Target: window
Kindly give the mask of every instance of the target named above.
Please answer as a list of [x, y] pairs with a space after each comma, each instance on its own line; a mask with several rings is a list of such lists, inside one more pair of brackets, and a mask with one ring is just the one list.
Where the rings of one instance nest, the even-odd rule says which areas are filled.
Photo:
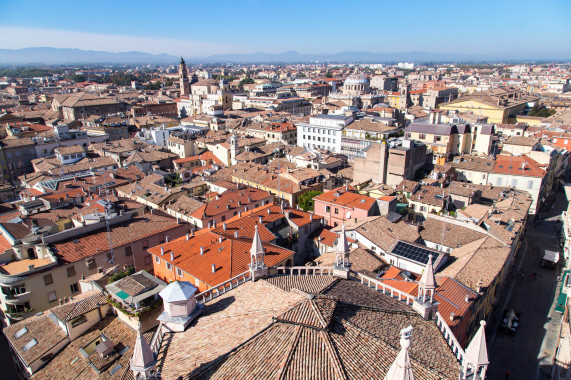
[[178, 268], [176, 270], [177, 275], [182, 277], [183, 275], [182, 270]]
[[86, 263], [87, 263], [87, 266], [88, 270], [92, 270], [96, 268], [96, 264], [95, 259], [88, 259]]
[[67, 268], [67, 275], [68, 277], [72, 277], [76, 275], [76, 274], [74, 266], [71, 266]]
[[165, 238], [164, 234], [160, 234], [159, 237], [159, 244], [163, 244], [165, 242]]
[[171, 264], [167, 262], [166, 264], [167, 270], [172, 270], [172, 265]]
[[78, 283], [75, 283], [70, 285], [70, 289], [72, 294], [75, 293], [79, 292], [79, 287]]
[[44, 276], [44, 281], [45, 285], [49, 285], [53, 283], [53, 279], [51, 274], [49, 274]]
[[57, 296], [55, 291], [52, 291], [47, 293], [47, 297], [49, 302], [52, 302], [57, 300]]
[[23, 350], [27, 352], [28, 351], [38, 343], [36, 339], [33, 339], [24, 345]]
[[133, 255], [132, 248], [131, 246], [127, 246], [125, 249], [125, 256], [129, 256]]
[[158, 264], [160, 264], [160, 258], [157, 256], [155, 256], [155, 262]]
[[146, 265], [150, 265], [151, 263], [151, 257], [152, 256], [148, 255], [144, 257], [144, 264]]
[[426, 137], [426, 135], [424, 134], [419, 134], [419, 138], [420, 140], [424, 140]]
[[532, 189], [533, 187], [533, 181], [531, 180], [529, 180], [527, 186], [528, 189]]
[[512, 187], [516, 187], [517, 185], [517, 178], [513, 178], [515, 179], [512, 179]]
[[501, 186], [502, 184], [502, 178], [500, 177], [498, 177], [496, 183], [497, 186]]
[[326, 206], [325, 208], [325, 212], [330, 212], [331, 210], [330, 206]]
[[143, 249], [147, 249], [149, 245], [148, 240], [143, 240], [142, 245]]
[[339, 209], [337, 208], [334, 209], [334, 214], [338, 215], [339, 213]]

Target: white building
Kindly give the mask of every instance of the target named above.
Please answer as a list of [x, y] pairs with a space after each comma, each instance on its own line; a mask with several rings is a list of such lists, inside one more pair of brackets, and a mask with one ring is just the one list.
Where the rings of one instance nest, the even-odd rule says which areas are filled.
[[340, 153], [342, 136], [344, 128], [353, 121], [353, 116], [337, 115], [317, 115], [310, 118], [309, 123], [298, 123], [297, 144], [299, 146], [315, 149], [319, 148], [328, 150], [335, 153]]

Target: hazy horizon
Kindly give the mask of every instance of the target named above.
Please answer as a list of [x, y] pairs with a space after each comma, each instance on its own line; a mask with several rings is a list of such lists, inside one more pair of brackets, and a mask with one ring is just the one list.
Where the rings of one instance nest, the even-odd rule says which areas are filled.
[[33, 47], [71, 48], [112, 52], [138, 51], [153, 54], [165, 54], [200, 58], [223, 54], [249, 54], [261, 52], [272, 54], [294, 51], [304, 54], [318, 54], [331, 55], [348, 51], [382, 53], [422, 51], [437, 54], [477, 55], [507, 59], [571, 59], [571, 24], [567, 21], [571, 13], [571, 2], [560, 0], [548, 0], [541, 3], [509, 0], [500, 2], [488, 0], [461, 3], [445, 0], [434, 4], [413, 0], [404, 5], [397, 1], [361, 1], [350, 7], [344, 2], [320, 1], [308, 2], [294, 0], [279, 6], [256, 0], [234, 1], [222, 0], [209, 9], [204, 2], [188, 1], [166, 1], [157, 6], [157, 2], [141, 1], [135, 6], [126, 2], [99, 1], [96, 8], [89, 2], [60, 1], [53, 3], [32, 0], [4, 3], [0, 15], [0, 47], [7, 49], [19, 49]]

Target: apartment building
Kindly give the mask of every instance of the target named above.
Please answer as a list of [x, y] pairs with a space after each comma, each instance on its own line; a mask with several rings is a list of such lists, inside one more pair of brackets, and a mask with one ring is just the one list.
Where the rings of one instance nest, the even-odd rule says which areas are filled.
[[316, 148], [328, 150], [335, 153], [341, 153], [341, 146], [343, 134], [343, 129], [353, 121], [353, 116], [337, 115], [316, 115], [309, 118], [309, 123], [297, 123], [298, 130], [297, 137], [297, 145], [309, 148]]

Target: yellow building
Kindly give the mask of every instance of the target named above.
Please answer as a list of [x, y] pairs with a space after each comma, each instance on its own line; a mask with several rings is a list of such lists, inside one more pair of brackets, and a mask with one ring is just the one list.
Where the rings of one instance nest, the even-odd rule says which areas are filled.
[[508, 123], [510, 120], [515, 122], [516, 115], [522, 114], [528, 103], [538, 102], [539, 98], [532, 95], [525, 94], [516, 89], [508, 88], [496, 88], [488, 91], [478, 92], [471, 95], [465, 96], [451, 102], [441, 104], [437, 107], [442, 110], [462, 112], [469, 112], [479, 116], [484, 116], [488, 118], [488, 123], [496, 124], [499, 123]]

